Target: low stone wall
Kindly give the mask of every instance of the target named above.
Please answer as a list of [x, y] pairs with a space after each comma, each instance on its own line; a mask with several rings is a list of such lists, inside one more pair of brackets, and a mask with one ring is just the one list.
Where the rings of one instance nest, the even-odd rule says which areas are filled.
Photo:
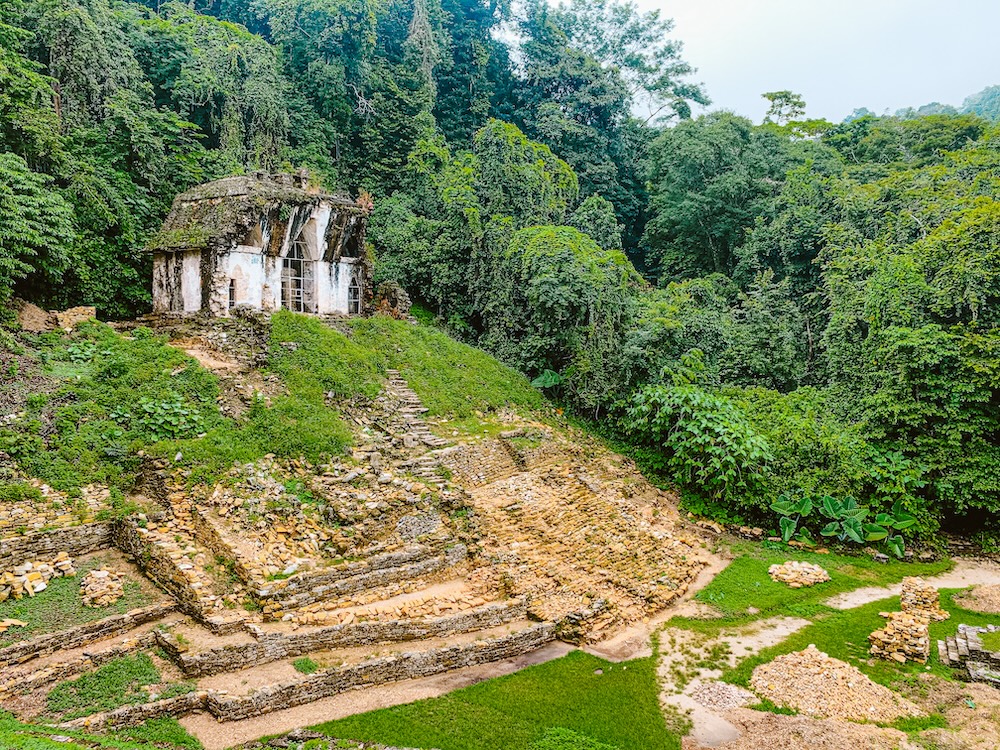
[[467, 557], [467, 550], [464, 545], [459, 545], [436, 555], [431, 548], [421, 545], [376, 556], [367, 560], [324, 570], [302, 572], [283, 580], [268, 582], [252, 593], [262, 609], [266, 620], [280, 619], [284, 610], [297, 608], [327, 599], [366, 590], [384, 584], [426, 576], [457, 564]]
[[174, 602], [164, 602], [77, 626], [59, 632], [41, 635], [0, 649], [0, 667], [22, 663], [34, 658], [51, 654], [61, 650], [67, 650], [121, 634], [141, 625], [161, 618], [176, 610]]
[[204, 691], [196, 691], [179, 696], [143, 704], [126, 706], [107, 712], [99, 713], [65, 722], [57, 726], [72, 729], [101, 729], [112, 730], [127, 726], [133, 726], [148, 720], [169, 716], [181, 716], [206, 708], [208, 692]]
[[112, 546], [112, 521], [101, 521], [81, 525], [28, 534], [0, 539], [0, 569], [8, 569], [29, 559], [49, 559], [64, 551], [73, 558]]
[[114, 527], [113, 542], [117, 547], [134, 558], [137, 564], [147, 576], [177, 601], [177, 608], [208, 627], [213, 633], [224, 634], [236, 632], [243, 628], [243, 617], [214, 610], [207, 611], [203, 604], [203, 594], [191, 586], [188, 578], [166, 549], [146, 538], [133, 523], [125, 521]]
[[63, 661], [50, 664], [38, 670], [7, 668], [0, 675], [0, 700], [16, 693], [25, 693], [54, 682], [65, 680], [102, 665], [115, 659], [154, 647], [157, 643], [152, 629], [133, 639], [129, 639], [114, 647], [93, 653], [88, 653]]
[[425, 652], [417, 652], [369, 660], [358, 664], [326, 670], [293, 682], [269, 686], [245, 696], [230, 696], [224, 693], [210, 692], [207, 698], [207, 709], [220, 721], [235, 721], [290, 707], [305, 704], [355, 688], [429, 676], [461, 668], [478, 665], [513, 657], [532, 651], [555, 639], [555, 624], [543, 623], [510, 635], [483, 642], [452, 646]]
[[399, 620], [387, 622], [363, 622], [326, 627], [305, 632], [281, 633], [265, 633], [257, 631], [255, 641], [223, 646], [195, 653], [187, 652], [169, 633], [157, 632], [158, 643], [171, 657], [188, 677], [199, 677], [242, 669], [250, 664], [257, 665], [325, 649], [408, 641], [487, 629], [526, 617], [527, 604], [523, 599], [510, 603], [492, 604], [453, 616], [422, 620]]

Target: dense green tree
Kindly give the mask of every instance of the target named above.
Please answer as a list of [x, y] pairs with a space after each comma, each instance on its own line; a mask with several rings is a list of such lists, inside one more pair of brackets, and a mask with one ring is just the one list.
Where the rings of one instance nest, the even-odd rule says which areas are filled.
[[669, 279], [714, 272], [732, 273], [736, 262], [735, 251], [743, 243], [747, 232], [777, 194], [789, 160], [786, 143], [776, 135], [756, 128], [748, 120], [726, 113], [716, 113], [682, 123], [661, 133], [651, 147], [650, 200], [651, 218], [646, 228], [644, 240], [661, 277]]
[[70, 244], [73, 238], [72, 209], [59, 194], [51, 190], [50, 179], [31, 170], [19, 155], [0, 152], [0, 303], [7, 303], [15, 283], [29, 277], [40, 283], [54, 284], [58, 282], [67, 265]]
[[962, 112], [976, 115], [994, 122], [1000, 121], [1000, 86], [989, 86], [981, 91], [966, 98], [962, 106]]
[[805, 113], [805, 102], [802, 96], [789, 90], [765, 92], [762, 97], [770, 103], [765, 116], [765, 122], [770, 122], [781, 125], [800, 119]]

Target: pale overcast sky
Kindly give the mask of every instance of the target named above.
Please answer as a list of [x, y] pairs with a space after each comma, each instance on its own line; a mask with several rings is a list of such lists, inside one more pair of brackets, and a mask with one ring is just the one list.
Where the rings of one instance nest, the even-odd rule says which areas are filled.
[[710, 109], [730, 109], [760, 122], [766, 108], [761, 92], [788, 89], [804, 95], [808, 116], [840, 121], [857, 107], [867, 107], [877, 113], [937, 101], [958, 106], [966, 96], [1000, 82], [1000, 0], [742, 0], [636, 0], [642, 9], [660, 8], [662, 15], [675, 19], [674, 38], [684, 42], [683, 58], [699, 69], [694, 79], [703, 82], [714, 103]]

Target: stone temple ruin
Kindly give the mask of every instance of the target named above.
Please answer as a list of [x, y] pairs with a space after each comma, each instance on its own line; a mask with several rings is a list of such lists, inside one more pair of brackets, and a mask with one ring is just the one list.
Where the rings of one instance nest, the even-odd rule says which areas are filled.
[[153, 255], [153, 308], [156, 313], [205, 313], [225, 317], [233, 307], [246, 306], [265, 311], [284, 309], [305, 313], [355, 315], [363, 313], [371, 296], [370, 265], [365, 250], [367, 210], [344, 195], [328, 195], [309, 187], [305, 173], [266, 175], [260, 172], [252, 176], [234, 176], [206, 183], [177, 196], [162, 228], [148, 245]]

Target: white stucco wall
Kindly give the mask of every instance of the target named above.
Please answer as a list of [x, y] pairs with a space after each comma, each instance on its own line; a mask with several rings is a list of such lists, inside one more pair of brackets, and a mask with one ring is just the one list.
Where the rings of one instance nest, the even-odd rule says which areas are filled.
[[198, 312], [201, 308], [201, 251], [190, 251], [183, 254], [182, 285], [183, 312]]
[[355, 264], [360, 263], [359, 259], [353, 258], [344, 258], [336, 263], [320, 263], [317, 276], [319, 289], [318, 288], [319, 312], [327, 314], [348, 314], [348, 290], [354, 270]]

